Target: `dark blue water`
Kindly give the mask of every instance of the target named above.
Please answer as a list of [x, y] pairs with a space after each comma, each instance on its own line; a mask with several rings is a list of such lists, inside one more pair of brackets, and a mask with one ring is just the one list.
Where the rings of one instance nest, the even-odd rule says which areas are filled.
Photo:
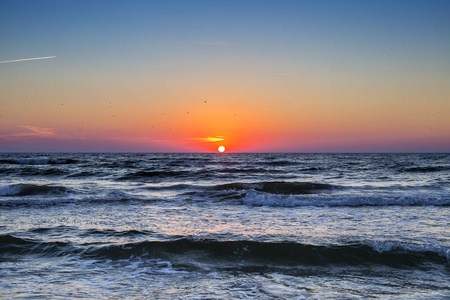
[[450, 296], [450, 154], [0, 154], [0, 295], [5, 298], [126, 298], [225, 299], [233, 298], [284, 299], [338, 299], [347, 298], [444, 299]]

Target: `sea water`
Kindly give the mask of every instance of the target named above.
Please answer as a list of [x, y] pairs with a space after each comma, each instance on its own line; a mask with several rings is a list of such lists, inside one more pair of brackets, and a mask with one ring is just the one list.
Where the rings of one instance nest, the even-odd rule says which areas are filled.
[[101, 299], [108, 298], [149, 299], [363, 299], [367, 298], [396, 299], [450, 299], [450, 154], [0, 154], [0, 298], [46, 298], [57, 299], [78, 298]]

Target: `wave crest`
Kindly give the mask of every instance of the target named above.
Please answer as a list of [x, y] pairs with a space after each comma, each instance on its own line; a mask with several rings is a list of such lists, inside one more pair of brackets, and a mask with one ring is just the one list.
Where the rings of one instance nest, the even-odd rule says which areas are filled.
[[117, 259], [151, 254], [152, 256], [165, 258], [169, 255], [187, 255], [198, 252], [202, 258], [217, 258], [224, 260], [239, 262], [243, 260], [260, 262], [267, 265], [275, 263], [293, 265], [352, 265], [379, 264], [393, 266], [414, 266], [430, 262], [442, 264], [448, 263], [450, 249], [437, 246], [432, 247], [402, 243], [397, 243], [396, 247], [381, 249], [368, 243], [357, 243], [345, 245], [314, 245], [291, 242], [264, 242], [240, 240], [236, 241], [198, 240], [184, 238], [170, 241], [147, 241], [122, 245], [115, 245], [93, 248], [85, 253], [89, 256], [113, 259]]
[[[290, 242], [270, 242], [239, 240], [231, 241], [224, 241], [208, 239], [198, 240], [188, 238], [166, 241], [146, 241], [122, 244], [106, 245], [80, 245], [63, 242], [45, 242], [38, 240], [15, 237], [9, 234], [0, 235], [0, 255], [20, 254], [61, 255], [75, 255], [80, 254], [89, 259], [122, 259], [131, 257], [150, 256], [157, 258], [167, 258], [168, 256], [179, 255], [188, 259], [192, 253], [200, 254], [199, 259], [217, 258], [231, 262], [242, 262], [242, 260], [258, 262], [268, 265], [273, 263], [295, 265], [354, 265], [377, 264], [392, 266], [417, 266], [429, 262], [443, 264], [449, 264], [450, 249], [436, 245], [424, 245], [385, 241], [369, 241], [357, 242], [344, 245], [315, 245]], [[99, 234], [124, 234], [124, 232], [100, 231]], [[147, 234], [144, 232], [125, 232], [125, 234]], [[89, 234], [97, 234], [97, 232], [89, 232]]]
[[162, 179], [160, 178], [174, 177], [178, 177], [187, 175], [189, 173], [182, 171], [139, 171], [135, 172], [129, 173], [117, 179], [122, 180], [137, 180], [142, 179], [140, 180], [151, 178], [157, 178]]
[[68, 193], [70, 191], [66, 187], [60, 186], [43, 185], [29, 184], [15, 184], [11, 185], [0, 187], [0, 196], [21, 196], [44, 195], [60, 195]]
[[320, 191], [330, 190], [336, 187], [332, 185], [320, 183], [302, 182], [271, 181], [269, 182], [245, 183], [234, 183], [219, 185], [214, 188], [216, 189], [227, 190], [253, 190], [270, 194], [281, 195], [295, 195], [310, 194], [314, 194]]
[[332, 195], [276, 195], [254, 191], [248, 191], [242, 199], [243, 204], [253, 206], [289, 207], [308, 206], [322, 207], [343, 206], [359, 207], [360, 206], [427, 206], [431, 205], [436, 206], [450, 206], [450, 195], [446, 195], [410, 194], [407, 193], [403, 194], [379, 195], [374, 194], [364, 195], [338, 194]]
[[446, 171], [450, 170], [450, 166], [446, 166], [440, 165], [439, 166], [435, 166], [417, 167], [409, 167], [404, 169], [405, 172], [417, 173], [421, 173], [434, 172]]

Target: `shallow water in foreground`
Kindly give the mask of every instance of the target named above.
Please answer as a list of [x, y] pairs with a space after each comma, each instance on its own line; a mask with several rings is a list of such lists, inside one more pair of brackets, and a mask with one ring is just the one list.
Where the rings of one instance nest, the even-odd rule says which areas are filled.
[[0, 276], [1, 298], [156, 298], [209, 299], [214, 298], [303, 299], [379, 298], [392, 299], [445, 299], [450, 297], [450, 155], [446, 154], [0, 154]]

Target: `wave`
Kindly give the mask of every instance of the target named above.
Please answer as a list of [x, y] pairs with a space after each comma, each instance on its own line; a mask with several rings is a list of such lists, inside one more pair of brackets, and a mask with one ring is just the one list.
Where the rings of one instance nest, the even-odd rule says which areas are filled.
[[262, 168], [241, 168], [225, 167], [227, 168], [211, 169], [206, 169], [191, 171], [193, 170], [175, 170], [177, 171], [169, 170], [142, 170], [134, 172], [130, 172], [118, 178], [118, 180], [139, 180], [154, 179], [159, 180], [169, 178], [186, 178], [207, 179], [213, 177], [217, 177], [230, 176], [244, 174], [246, 175], [251, 174], [264, 174], [268, 173], [272, 174], [279, 173], [285, 173], [284, 171], [276, 170], [269, 170]]
[[0, 199], [0, 207], [7, 208], [35, 207], [55, 206], [73, 204], [80, 204], [84, 203], [95, 204], [120, 204], [133, 202], [131, 203], [135, 204], [137, 203], [142, 204], [153, 203], [159, 200], [151, 199], [139, 199], [134, 197], [128, 196], [125, 196], [117, 198], [95, 198], [89, 197], [85, 198], [67, 197], [60, 197], [52, 198], [48, 197], [42, 198], [23, 198], [19, 199], [15, 198], [11, 199]]
[[20, 188], [16, 190], [14, 186], [7, 186], [0, 189], [0, 207], [6, 208], [25, 207], [31, 207], [54, 206], [72, 204], [77, 204], [88, 203], [92, 205], [103, 204], [121, 204], [125, 203], [144, 204], [158, 202], [163, 200], [159, 198], [141, 196], [128, 193], [121, 190], [115, 190], [99, 195], [91, 195], [75, 194], [72, 190], [62, 187], [50, 186], [49, 190], [46, 189], [49, 187], [40, 187], [36, 189], [26, 190], [20, 190]]
[[295, 195], [310, 194], [314, 194], [321, 191], [328, 190], [332, 190], [338, 187], [328, 184], [319, 183], [303, 182], [296, 182], [274, 181], [268, 182], [244, 183], [239, 182], [219, 185], [215, 186], [214, 189], [225, 190], [252, 190], [266, 193], [270, 194], [281, 195]]
[[320, 195], [277, 195], [262, 193], [255, 191], [248, 191], [240, 200], [243, 204], [253, 206], [288, 207], [312, 206], [317, 207], [331, 207], [346, 206], [350, 207], [373, 206], [450, 206], [450, 195], [440, 194], [414, 194], [410, 193], [400, 194], [387, 194], [383, 195], [373, 194], [362, 194], [356, 195], [350, 194]]
[[96, 172], [84, 171], [80, 171], [82, 172], [73, 173], [66, 176], [69, 178], [79, 178], [88, 177], [92, 177], [96, 176], [99, 177], [105, 174], [102, 172]]
[[326, 184], [306, 182], [267, 181], [261, 182], [237, 182], [221, 184], [210, 186], [188, 186], [190, 190], [181, 194], [188, 197], [188, 201], [217, 201], [221, 202], [230, 200], [233, 201], [245, 199], [248, 195], [256, 192], [262, 194], [275, 196], [286, 195], [306, 195], [317, 194], [339, 188], [338, 186]]
[[297, 165], [298, 163], [294, 161], [284, 160], [277, 160], [273, 161], [269, 161], [263, 163], [266, 165], [271, 166], [288, 166]]
[[[269, 242], [238, 240], [234, 241], [222, 241], [210, 239], [199, 240], [184, 238], [167, 241], [146, 241], [122, 244], [105, 245], [91, 244], [75, 244], [67, 242], [44, 242], [39, 240], [20, 238], [8, 234], [0, 236], [0, 254], [72, 255], [79, 254], [88, 259], [106, 259], [113, 260], [147, 256], [164, 259], [178, 255], [182, 256], [184, 263], [188, 264], [193, 254], [198, 254], [195, 260], [208, 260], [215, 259], [219, 262], [227, 261], [231, 263], [253, 262], [268, 265], [353, 265], [357, 266], [370, 265], [386, 265], [391, 267], [418, 266], [429, 263], [444, 264], [449, 264], [450, 249], [440, 246], [411, 244], [398, 242], [380, 241], [359, 242], [343, 245], [315, 245], [290, 242]], [[140, 231], [132, 234], [141, 234]], [[99, 234], [105, 234], [102, 230]]]
[[21, 196], [44, 195], [61, 195], [66, 194], [70, 191], [66, 187], [60, 186], [43, 185], [31, 184], [14, 184], [0, 187], [0, 196]]
[[270, 170], [262, 168], [243, 168], [233, 167], [229, 167], [227, 168], [223, 168], [215, 170], [214, 171], [214, 172], [221, 173], [245, 173], [243, 174], [252, 173], [275, 173], [278, 171], [276, 170]]
[[39, 240], [24, 238], [19, 238], [8, 234], [0, 235], [0, 255], [6, 254], [7, 256], [14, 255], [34, 254], [35, 255], [58, 256], [63, 256], [68, 254], [72, 254], [79, 253], [80, 249], [75, 248], [72, 243], [62, 242], [44, 242]]
[[450, 166], [429, 166], [427, 167], [411, 167], [405, 168], [402, 170], [406, 172], [417, 173], [436, 172], [444, 171], [448, 171], [450, 170]]
[[134, 230], [118, 231], [111, 229], [87, 229], [83, 235], [84, 236], [90, 236], [95, 235], [100, 236], [121, 237], [126, 237], [145, 236], [154, 232], [150, 231], [142, 230]]
[[36, 158], [20, 158], [2, 159], [1, 158], [0, 163], [7, 164], [15, 164], [32, 165], [36, 165], [55, 164], [69, 164], [76, 163], [77, 161], [73, 159], [64, 159], [52, 158], [42, 157], [38, 157]]
[[6, 175], [18, 173], [16, 172], [18, 171], [14, 168], [0, 168], [0, 174], [2, 175]]
[[186, 176], [190, 173], [189, 172], [183, 171], [139, 171], [130, 173], [118, 178], [118, 180], [135, 180], [151, 178], [160, 178], [175, 177]]
[[321, 171], [326, 170], [326, 169], [318, 167], [306, 167], [299, 170], [302, 171]]
[[190, 188], [195, 188], [195, 186], [194, 185], [186, 184], [169, 184], [171, 185], [155, 186], [149, 186], [145, 187], [146, 190], [153, 191], [163, 191], [161, 190], [169, 191], [186, 190]]
[[5, 175], [13, 174], [16, 175], [27, 177], [32, 176], [60, 176], [68, 174], [68, 171], [58, 168], [46, 168], [34, 167], [23, 166], [19, 167], [1, 168], [0, 169], [0, 174]]

